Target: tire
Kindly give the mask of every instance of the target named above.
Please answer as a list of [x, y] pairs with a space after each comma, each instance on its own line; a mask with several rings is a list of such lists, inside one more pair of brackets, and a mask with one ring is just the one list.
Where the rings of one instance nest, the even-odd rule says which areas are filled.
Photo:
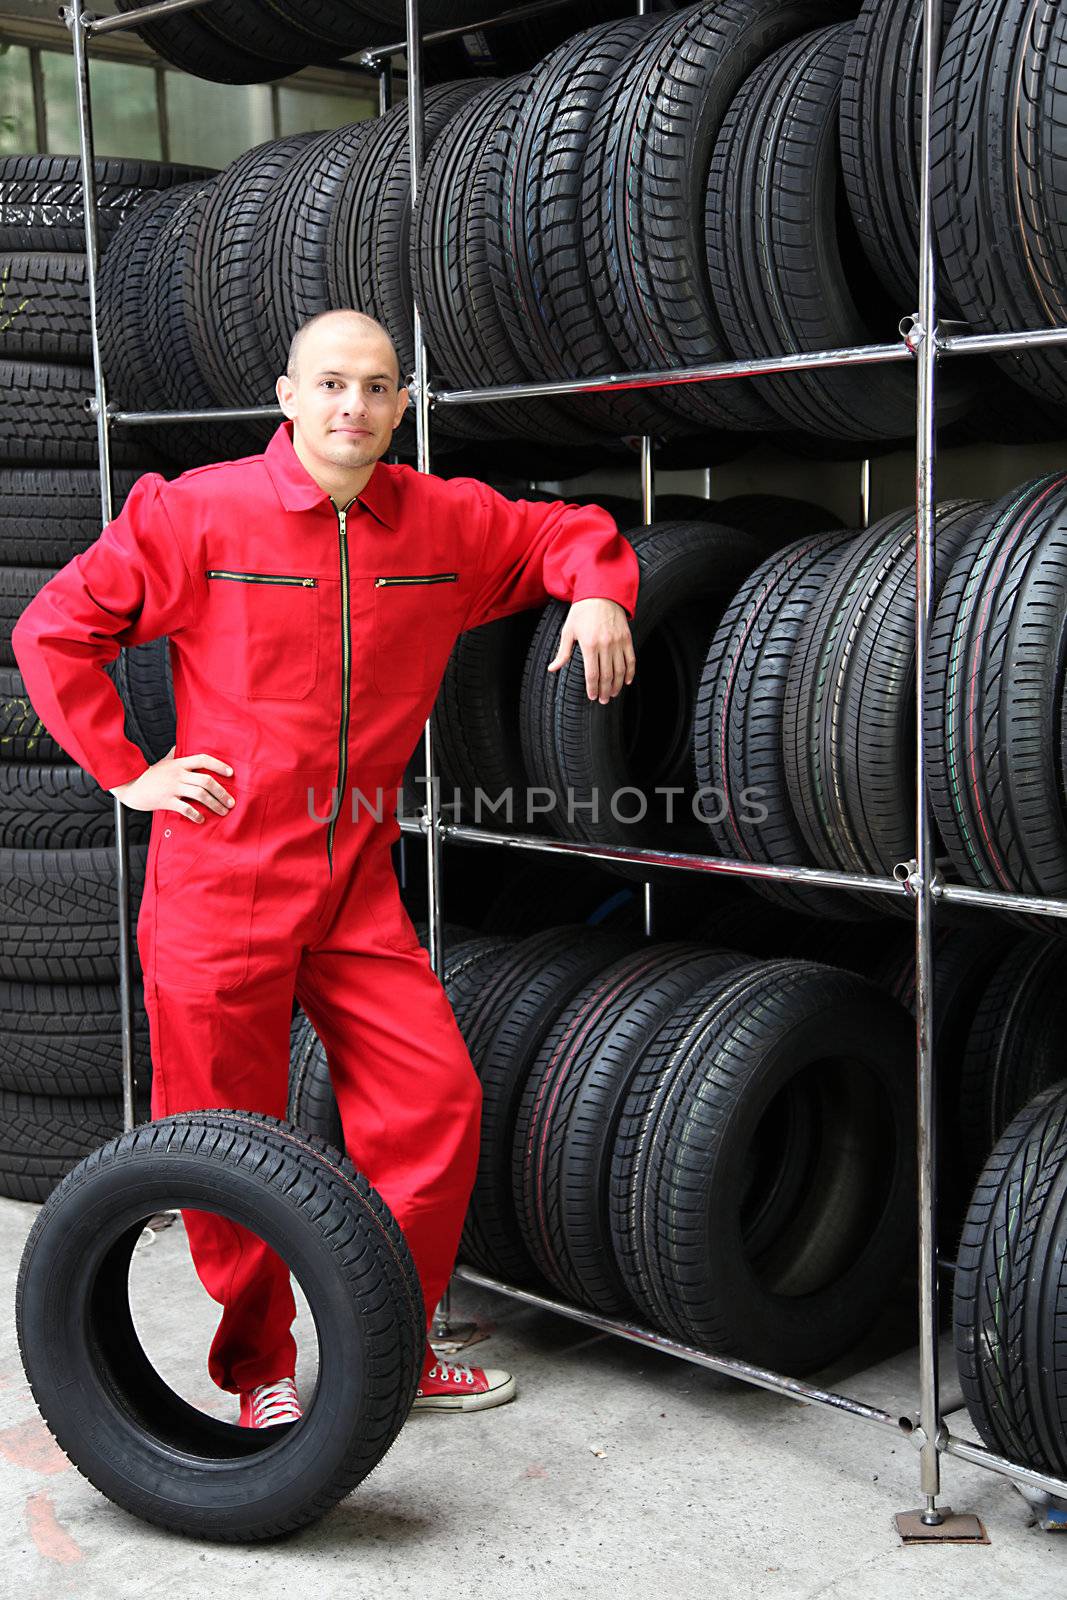
[[[428, 158], [412, 223], [412, 274], [415, 298], [428, 327], [433, 328], [435, 355], [445, 386], [465, 387], [525, 381], [527, 374], [508, 337], [490, 274], [488, 244], [490, 213], [488, 178], [496, 161], [496, 144], [524, 113], [526, 78], [491, 84], [460, 109], [441, 132]], [[567, 445], [596, 437], [593, 429], [581, 423], [571, 408], [540, 399], [476, 405], [464, 423], [463, 408], [445, 409], [446, 420], [486, 434]]]
[[10, 1198], [42, 1202], [76, 1163], [122, 1130], [122, 1100], [107, 1098], [66, 1099], [48, 1095], [24, 1094], [0, 1090], [0, 1193]]
[[461, 1256], [482, 1270], [512, 1283], [543, 1284], [544, 1280], [524, 1244], [514, 1208], [512, 1189], [513, 1148], [517, 1115], [526, 1077], [545, 1037], [560, 1012], [593, 977], [632, 948], [633, 940], [584, 928], [555, 927], [515, 943], [492, 971], [476, 972], [466, 994], [453, 1004], [482, 1086], [482, 1122], [478, 1165], [460, 1244]]
[[809, 962], [771, 962], [741, 967], [707, 984], [676, 1010], [648, 1045], [622, 1113], [612, 1173], [612, 1234], [623, 1279], [649, 1321], [702, 1350], [735, 1353], [754, 1364], [797, 1373], [824, 1366], [854, 1343], [879, 1315], [912, 1251], [914, 1145], [913, 1028], [905, 1013], [871, 982]]
[[[1067, 82], [1064, 65], [1067, 36], [1062, 8], [1051, 5], [1022, 6], [1014, 0], [960, 0], [942, 52], [932, 103], [931, 192], [939, 248], [956, 303], [975, 332], [1038, 329], [1067, 322], [1067, 270], [1062, 249], [1067, 211], [1067, 164], [1063, 163], [1061, 130], [1067, 114]], [[1067, 403], [1067, 357], [1061, 349], [1027, 349], [997, 359], [1007, 373], [1045, 402]]]
[[[0, 465], [67, 466], [92, 463], [98, 460], [97, 425], [85, 407], [94, 396], [93, 373], [87, 368], [63, 364], [0, 359]], [[110, 447], [115, 465], [136, 465], [144, 457], [144, 441], [115, 439]]]
[[[948, 853], [963, 883], [1030, 894], [1056, 896], [1067, 893], [1067, 804], [1064, 799], [1062, 712], [1064, 667], [1064, 618], [1067, 613], [1067, 473], [1033, 479], [1006, 494], [985, 513], [958, 554], [942, 590], [930, 631], [925, 701], [929, 796]], [[1040, 928], [1059, 932], [1059, 919], [1040, 919]]]
[[[16, 1290], [16, 1319], [22, 1358], [35, 1399], [60, 1448], [91, 1482], [116, 1503], [146, 1520], [197, 1537], [235, 1543], [276, 1536], [321, 1516], [378, 1465], [404, 1423], [415, 1395], [425, 1342], [425, 1315], [418, 1279], [402, 1233], [380, 1197], [350, 1164], [322, 1142], [272, 1119], [222, 1111], [162, 1119], [112, 1141], [69, 1175], [37, 1219], [27, 1241]], [[319, 1338], [319, 1369], [314, 1395], [300, 1422], [258, 1444], [182, 1401], [159, 1377], [140, 1345], [129, 1305], [128, 1276], [133, 1249], [147, 1215], [176, 1206], [218, 1211], [251, 1228], [288, 1261], [307, 1297]]]
[[[0, 566], [44, 567], [53, 572], [98, 539], [103, 525], [99, 471], [89, 468], [0, 469]], [[117, 471], [112, 474], [113, 508], [117, 515], [136, 479], [152, 468], [146, 465], [140, 469]]]
[[[85, 252], [85, 234], [80, 157], [57, 155], [0, 156], [0, 251]], [[98, 246], [103, 253], [127, 215], [147, 194], [210, 175], [211, 169], [123, 158], [101, 158], [94, 163]]]
[[0, 351], [5, 357], [26, 359], [56, 358], [89, 364], [91, 360], [90, 318], [85, 257], [57, 252], [42, 254], [0, 254]]
[[[890, 514], [844, 545], [804, 621], [789, 666], [782, 713], [784, 769], [793, 811], [815, 863], [828, 868], [884, 876], [913, 854], [916, 803], [913, 771], [915, 685], [914, 604], [915, 568], [915, 513], [911, 510]], [[952, 564], [984, 510], [980, 502], [950, 501], [936, 509], [936, 562], [931, 594], [934, 604]], [[868, 895], [859, 901], [881, 911], [891, 910], [911, 919], [914, 910], [903, 896]]]
[[1037, 1470], [1060, 1476], [1067, 1468], [1067, 1430], [1063, 1397], [1067, 1387], [1062, 1331], [1064, 1298], [1064, 1188], [1067, 1177], [1067, 1087], [1062, 1082], [1039, 1095], [1016, 1116], [989, 1157], [974, 1192], [958, 1252], [953, 1311], [958, 1374], [970, 1417], [987, 1448]]
[[[698, 786], [717, 790], [716, 804], [704, 812], [715, 855], [780, 865], [818, 865], [795, 816], [786, 780], [783, 746], [786, 683], [799, 635], [843, 549], [857, 535], [834, 531], [795, 541], [756, 568], [738, 590], [716, 630], [703, 664], [692, 723], [693, 762]], [[782, 908], [837, 918], [855, 916], [858, 909], [848, 897], [812, 886], [756, 881], [750, 887]]]
[[[582, 168], [590, 129], [596, 109], [615, 75], [623, 70], [661, 17], [642, 16], [595, 26], [569, 38], [535, 68], [519, 115], [503, 126], [484, 162], [486, 260], [498, 310], [512, 349], [530, 379], [569, 379], [575, 375], [600, 376], [615, 370], [616, 353], [606, 333], [588, 273], [581, 231]], [[676, 435], [685, 426], [647, 390], [576, 396], [566, 403], [580, 424], [614, 434]]]
[[[660, 523], [627, 532], [641, 566], [640, 596], [631, 632], [642, 667], [632, 685], [606, 706], [587, 700], [580, 649], [558, 673], [546, 676], [546, 668], [556, 652], [566, 606], [555, 601], [542, 612], [523, 674], [520, 729], [524, 758], [531, 783], [549, 791], [557, 801], [546, 817], [554, 831], [595, 844], [620, 844], [656, 848], [669, 836], [672, 850], [705, 850], [707, 833], [694, 814], [689, 748], [693, 706], [710, 639], [731, 593], [759, 561], [758, 549], [744, 534], [712, 524]], [[624, 791], [638, 792], [638, 805], [627, 800], [621, 816], [638, 818], [633, 823], [602, 812]], [[655, 789], [680, 788], [683, 796], [674, 820]], [[627, 876], [656, 876], [656, 870], [615, 861], [612, 868]]]
[[[700, 206], [716, 135], [733, 97], [764, 57], [785, 41], [840, 14], [842, 8], [823, 0], [710, 0], [664, 19], [601, 100], [589, 133], [583, 178], [583, 235], [593, 289], [622, 365], [637, 370], [704, 364], [728, 358], [709, 278]], [[664, 388], [663, 403], [693, 424], [749, 430], [773, 428], [777, 417], [750, 381]]]
[[[43, 983], [34, 984], [1, 982], [0, 987], [0, 1090], [17, 1094], [53, 1097], [122, 1099], [122, 1061], [118, 990], [110, 985]], [[138, 1091], [146, 1093], [151, 1080], [148, 1026], [141, 993], [136, 991], [134, 1009], [134, 1060]]]
[[12, 645], [12, 633], [18, 619], [33, 598], [53, 574], [46, 570], [14, 568], [1, 568], [0, 573], [0, 666], [15, 667], [16, 662]]
[[[144, 25], [134, 30], [154, 50], [168, 62], [186, 72], [216, 82], [234, 84], [271, 82], [289, 75], [295, 69], [289, 62], [266, 59], [226, 41], [210, 26], [205, 15], [185, 13]], [[143, 0], [116, 0], [118, 10], [125, 12], [140, 9]]]
[[[712, 291], [729, 350], [740, 359], [892, 341], [897, 337], [900, 309], [872, 280], [846, 211], [840, 204], [841, 180], [837, 129], [841, 81], [852, 29], [849, 23], [794, 39], [763, 62], [740, 89], [723, 122], [708, 171], [705, 228]], [[914, 432], [916, 399], [913, 363], [801, 373], [755, 380], [757, 392], [791, 426], [835, 439], [900, 440]], [[944, 374], [938, 386], [937, 421], [947, 423], [969, 408], [970, 389]]]
[[163, 638], [122, 650], [115, 665], [114, 682], [126, 708], [124, 732], [135, 743], [151, 764], [164, 758], [176, 742], [176, 714], [168, 640]]
[[[451, 813], [451, 820], [476, 821], [495, 828], [523, 828], [526, 811], [527, 780], [519, 736], [519, 707], [523, 668], [537, 622], [536, 612], [522, 612], [461, 634], [453, 648], [433, 709], [435, 760], [441, 780], [442, 803], [453, 805], [458, 793], [459, 809]], [[511, 816], [489, 808], [503, 795], [512, 794]], [[488, 807], [479, 797], [488, 796]]]
[[69, 756], [52, 738], [34, 710], [20, 673], [15, 668], [0, 668], [0, 762], [69, 763]]
[[[851, 215], [869, 266], [902, 313], [914, 311], [918, 305], [919, 263], [919, 213], [923, 11], [921, 0], [864, 0], [852, 31], [842, 82], [839, 128], [842, 176]], [[939, 269], [938, 302], [942, 316], [954, 310], [944, 271]], [[942, 42], [956, 10], [956, 0], [945, 0], [941, 8]]]
[[713, 977], [745, 962], [745, 957], [683, 944], [647, 945], [602, 968], [558, 1014], [528, 1070], [515, 1120], [512, 1148], [513, 1203], [523, 1244], [543, 1277], [563, 1299], [606, 1316], [632, 1318], [639, 1310], [627, 1292], [615, 1261], [610, 1232], [609, 1195], [611, 1160], [622, 1107], [646, 1042], [677, 1006]]
[[[20, 765], [0, 761], [0, 848], [19, 850], [64, 850], [105, 847], [114, 842], [114, 799], [82, 769], [66, 765]], [[144, 842], [150, 821], [147, 813], [130, 812], [127, 819], [130, 841]]]
[[[113, 850], [97, 849], [30, 851], [2, 849], [0, 859], [0, 979], [61, 982], [117, 982], [118, 968], [115, 858]], [[147, 849], [136, 845], [129, 850], [131, 925], [135, 922], [144, 881]], [[137, 952], [134, 940], [131, 952], [136, 970]]]
[[264, 354], [258, 309], [254, 300], [252, 243], [262, 208], [273, 185], [285, 182], [300, 153], [322, 134], [303, 133], [256, 146], [228, 166], [211, 186], [199, 216], [196, 250], [200, 266], [188, 285], [193, 304], [187, 321], [197, 362], [219, 405], [275, 404], [276, 373]]

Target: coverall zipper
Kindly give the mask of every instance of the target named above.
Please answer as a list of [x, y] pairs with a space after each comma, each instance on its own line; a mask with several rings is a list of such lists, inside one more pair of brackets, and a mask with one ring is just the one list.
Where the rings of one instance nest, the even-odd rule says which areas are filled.
[[245, 573], [225, 570], [208, 570], [205, 575], [209, 579], [223, 579], [246, 582], [254, 582], [312, 587], [317, 585], [316, 578], [287, 575]]
[[456, 581], [459, 576], [456, 572], [424, 575], [380, 576], [375, 579], [375, 587], [395, 585], [420, 584], [452, 581]]
[[349, 709], [351, 665], [350, 585], [346, 531], [347, 512], [358, 497], [354, 497], [342, 508], [335, 508], [338, 520], [341, 618], [341, 699], [336, 797], [327, 831], [326, 844], [329, 872], [332, 877], [332, 849], [335, 827], [343, 802], [347, 777]]

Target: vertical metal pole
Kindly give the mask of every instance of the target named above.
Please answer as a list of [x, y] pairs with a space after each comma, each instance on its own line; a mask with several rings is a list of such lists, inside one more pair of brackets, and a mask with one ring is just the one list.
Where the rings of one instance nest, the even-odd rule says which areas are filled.
[[932, 879], [935, 863], [927, 795], [923, 699], [928, 633], [932, 606], [935, 472], [934, 404], [937, 343], [934, 246], [931, 199], [931, 106], [939, 46], [941, 18], [940, 0], [924, 0], [922, 62], [919, 320], [922, 336], [918, 347], [916, 469], [916, 835], [917, 839], [916, 982], [918, 1195], [919, 1224], [920, 1422], [925, 1440], [920, 1453], [921, 1489], [926, 1502], [921, 1521], [934, 1526], [943, 1520], [935, 1502], [941, 1486], [938, 1441], [940, 1425], [938, 1355], [938, 1287], [936, 1263], [936, 1107], [934, 1089], [933, 1000], [933, 912]]
[[868, 529], [870, 522], [870, 498], [871, 482], [870, 459], [865, 457], [861, 463], [860, 480], [860, 502], [859, 511], [861, 529]]
[[[432, 729], [429, 718], [424, 729], [423, 745], [427, 783], [427, 912], [430, 964], [440, 978], [443, 965], [440, 887], [440, 782], [434, 768]], [[407, 43], [408, 91], [407, 97], [412, 209], [418, 200], [423, 154], [423, 92], [418, 0], [405, 0]], [[416, 301], [413, 306], [415, 359], [417, 468], [421, 472], [430, 472], [429, 403], [427, 388], [427, 356], [420, 309]], [[436, 1308], [433, 1320], [434, 1336], [446, 1338], [450, 1330], [451, 1296], [449, 1284]]]
[[[643, 524], [648, 527], [655, 519], [655, 496], [652, 437], [648, 435], [642, 435], [640, 449], [640, 466], [642, 513]], [[643, 935], [649, 939], [653, 936], [654, 916], [653, 884], [647, 879], [644, 884], [643, 903]], [[644, 0], [640, 0], [639, 11], [643, 10]]]
[[[94, 153], [87, 43], [83, 20], [83, 0], [73, 0], [62, 16], [72, 36], [86, 240], [86, 271], [90, 305], [90, 323], [100, 474], [102, 520], [106, 526], [112, 516], [109, 435], [106, 389], [101, 354], [97, 308], [98, 245], [96, 215]], [[114, 798], [115, 830], [124, 1127], [131, 1128], [135, 1120], [135, 1095], [128, 845], [125, 810], [118, 798]]]

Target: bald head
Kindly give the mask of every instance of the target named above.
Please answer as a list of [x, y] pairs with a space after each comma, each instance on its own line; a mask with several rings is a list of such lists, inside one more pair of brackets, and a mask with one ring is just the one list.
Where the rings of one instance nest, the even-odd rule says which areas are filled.
[[286, 372], [291, 382], [297, 383], [302, 354], [310, 340], [316, 347], [333, 336], [348, 339], [380, 343], [387, 348], [397, 388], [400, 382], [399, 358], [392, 340], [385, 327], [373, 318], [357, 310], [345, 308], [322, 312], [305, 321], [297, 330], [290, 344]]

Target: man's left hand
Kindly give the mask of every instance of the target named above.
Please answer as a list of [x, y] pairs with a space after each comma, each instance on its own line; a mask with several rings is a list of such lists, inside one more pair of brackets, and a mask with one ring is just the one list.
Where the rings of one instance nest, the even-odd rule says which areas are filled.
[[547, 668], [549, 672], [556, 672], [568, 662], [576, 643], [580, 646], [585, 670], [587, 698], [606, 704], [634, 680], [636, 660], [627, 614], [624, 607], [612, 600], [601, 598], [586, 598], [572, 603], [565, 619], [557, 655]]

